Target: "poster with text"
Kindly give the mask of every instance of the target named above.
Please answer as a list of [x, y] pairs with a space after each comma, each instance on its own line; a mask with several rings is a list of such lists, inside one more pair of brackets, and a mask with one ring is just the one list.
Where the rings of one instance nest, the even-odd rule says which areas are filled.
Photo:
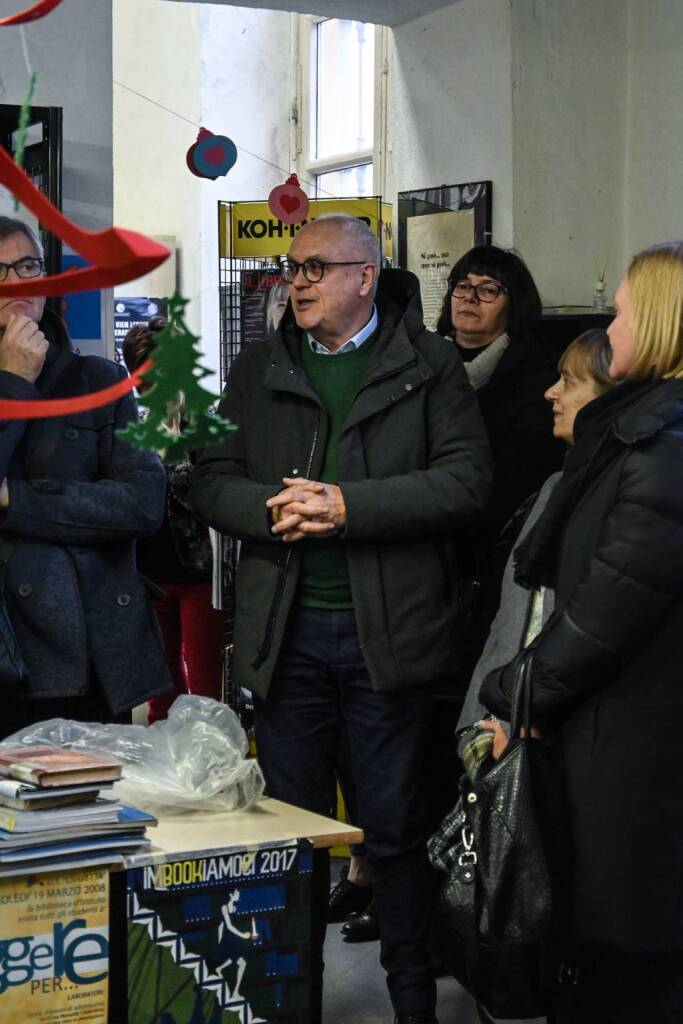
[[425, 326], [433, 331], [438, 319], [446, 290], [449, 271], [456, 261], [474, 245], [474, 210], [432, 213], [407, 218], [407, 269], [416, 274], [420, 282]]
[[240, 306], [241, 340], [242, 347], [254, 342], [263, 341], [275, 331], [284, 313], [289, 295], [288, 287], [283, 281], [277, 268], [271, 269], [250, 269], [241, 272]]
[[94, 868], [0, 880], [0, 1022], [28, 1024], [107, 1024], [109, 962], [109, 874], [107, 870]]
[[128, 871], [128, 1000], [130, 1021], [154, 1021], [175, 1024], [309, 1024], [310, 903], [312, 854], [309, 843], [293, 842], [287, 845], [144, 866]]

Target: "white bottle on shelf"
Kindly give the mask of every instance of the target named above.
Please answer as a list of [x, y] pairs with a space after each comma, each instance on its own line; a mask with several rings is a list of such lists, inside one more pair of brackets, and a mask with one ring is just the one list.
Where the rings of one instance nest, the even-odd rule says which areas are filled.
[[600, 277], [596, 282], [593, 297], [593, 309], [597, 312], [606, 312], [605, 279]]

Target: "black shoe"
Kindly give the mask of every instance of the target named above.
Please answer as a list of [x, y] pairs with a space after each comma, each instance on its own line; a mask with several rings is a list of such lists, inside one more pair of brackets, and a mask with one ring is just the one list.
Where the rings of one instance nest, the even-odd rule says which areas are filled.
[[374, 902], [370, 902], [364, 913], [352, 914], [343, 925], [341, 931], [344, 937], [344, 941], [348, 943], [375, 941], [380, 938], [379, 927]]
[[427, 1011], [423, 1011], [415, 1014], [403, 1015], [395, 1015], [395, 1024], [438, 1024], [437, 1019], [433, 1012]]
[[360, 886], [348, 881], [348, 865], [342, 869], [340, 880], [330, 891], [327, 918], [328, 923], [332, 923], [345, 921], [352, 914], [362, 914], [372, 899], [372, 890], [370, 886]]

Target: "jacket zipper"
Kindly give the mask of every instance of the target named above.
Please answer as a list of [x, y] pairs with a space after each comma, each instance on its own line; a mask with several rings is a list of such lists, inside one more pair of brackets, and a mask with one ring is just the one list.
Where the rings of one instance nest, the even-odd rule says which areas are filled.
[[[276, 589], [266, 625], [263, 642], [252, 665], [253, 669], [258, 669], [266, 660], [269, 655], [288, 573], [294, 550], [290, 544], [280, 568]], [[305, 478], [308, 478], [310, 473], [319, 435], [320, 417], [319, 409], [312, 442], [305, 473]]]

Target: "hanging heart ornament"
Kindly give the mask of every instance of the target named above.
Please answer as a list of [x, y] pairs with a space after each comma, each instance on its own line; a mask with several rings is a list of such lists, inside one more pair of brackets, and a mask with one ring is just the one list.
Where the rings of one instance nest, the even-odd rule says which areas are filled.
[[270, 210], [277, 219], [288, 225], [299, 223], [305, 219], [309, 210], [309, 198], [301, 188], [297, 174], [292, 174], [285, 183], [274, 188], [270, 193], [268, 202]]
[[226, 175], [234, 165], [237, 159], [237, 148], [231, 139], [222, 135], [216, 135], [204, 128], [200, 128], [196, 141], [187, 151], [186, 160], [189, 170], [196, 176], [213, 180]]

